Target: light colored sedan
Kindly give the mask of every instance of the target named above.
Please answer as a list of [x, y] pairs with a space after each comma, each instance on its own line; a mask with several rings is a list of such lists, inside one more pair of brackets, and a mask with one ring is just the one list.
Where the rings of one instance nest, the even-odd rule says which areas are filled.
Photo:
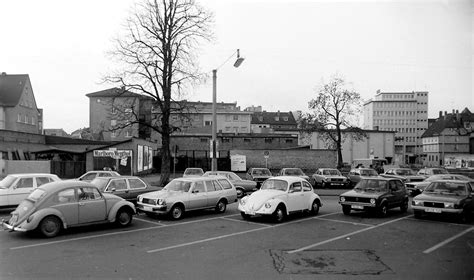
[[114, 177], [121, 176], [118, 172], [114, 171], [100, 170], [96, 170], [94, 171], [89, 171], [80, 176], [80, 177], [76, 179], [80, 181], [90, 182], [96, 178], [99, 177]]
[[209, 171], [203, 174], [204, 177], [211, 176], [222, 176], [227, 178], [235, 187], [237, 191], [237, 194], [238, 198], [244, 197], [243, 196], [247, 193], [252, 192], [257, 190], [257, 182], [240, 178], [238, 175], [233, 172], [225, 171]]
[[310, 184], [311, 182], [313, 186], [320, 186], [326, 188], [334, 186], [339, 187], [344, 187], [348, 185], [348, 181], [346, 177], [343, 176], [339, 170], [332, 168], [320, 168], [311, 176], [310, 180]]
[[27, 173], [23, 174], [13, 174], [7, 175], [4, 179], [0, 181], [0, 207], [14, 207], [20, 204], [23, 199], [27, 198], [30, 193], [35, 189], [40, 186], [44, 184], [61, 180], [58, 176], [54, 174], [40, 173]]
[[248, 219], [254, 216], [272, 216], [276, 222], [282, 222], [289, 213], [300, 212], [308, 212], [317, 215], [322, 204], [320, 197], [314, 193], [313, 189], [310, 183], [305, 179], [293, 176], [280, 176], [267, 179], [262, 185], [260, 189], [252, 194], [241, 199], [238, 208], [243, 218]]
[[433, 175], [421, 182], [409, 182], [405, 184], [407, 191], [409, 191], [410, 195], [415, 196], [423, 192], [432, 182], [440, 180], [448, 180], [463, 181], [467, 181], [473, 183], [474, 183], [474, 179], [468, 177], [463, 175], [455, 174], [439, 174], [437, 175]]
[[294, 176], [299, 177], [305, 179], [309, 181], [311, 179], [299, 168], [283, 168], [279, 171], [278, 176]]
[[137, 209], [139, 212], [143, 212], [148, 215], [163, 214], [168, 214], [173, 219], [180, 219], [186, 211], [205, 209], [215, 209], [216, 212], [221, 213], [225, 212], [227, 204], [232, 203], [237, 201], [237, 192], [235, 188], [227, 178], [221, 177], [193, 177], [189, 178], [178, 178], [173, 180], [169, 183], [160, 191], [146, 193], [138, 196]]

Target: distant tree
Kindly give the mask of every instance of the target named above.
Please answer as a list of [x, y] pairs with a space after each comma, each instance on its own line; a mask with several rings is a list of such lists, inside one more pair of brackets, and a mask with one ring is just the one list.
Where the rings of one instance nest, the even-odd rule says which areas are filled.
[[345, 80], [341, 77], [334, 75], [328, 83], [323, 83], [316, 91], [316, 98], [309, 101], [308, 106], [311, 112], [303, 114], [298, 122], [301, 130], [305, 135], [317, 131], [321, 139], [326, 143], [327, 147], [337, 151], [337, 168], [343, 167], [342, 148], [342, 143], [344, 139], [342, 132], [346, 130], [352, 134], [350, 135], [358, 140], [366, 137], [364, 131], [355, 125], [357, 117], [360, 116], [362, 101], [359, 93], [345, 88], [346, 84]]
[[122, 128], [136, 124], [146, 126], [160, 134], [162, 139], [161, 160], [161, 185], [169, 181], [170, 171], [170, 135], [180, 128], [170, 124], [170, 114], [182, 111], [181, 103], [175, 101], [189, 86], [203, 78], [197, 63], [197, 54], [198, 46], [205, 41], [212, 39], [211, 25], [213, 21], [213, 15], [198, 4], [193, 0], [146, 0], [138, 5], [126, 24], [126, 35], [118, 38], [115, 49], [110, 53], [123, 68], [106, 77], [106, 81], [119, 85], [125, 91], [129, 91], [152, 98], [153, 111], [154, 117], [148, 116], [140, 116], [136, 110], [135, 104], [123, 110], [128, 116], [127, 120], [120, 123], [116, 128]]

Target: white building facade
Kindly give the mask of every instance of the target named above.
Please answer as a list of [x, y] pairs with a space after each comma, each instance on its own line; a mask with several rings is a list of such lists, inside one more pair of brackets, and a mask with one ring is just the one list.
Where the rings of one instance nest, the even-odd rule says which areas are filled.
[[395, 153], [394, 164], [409, 164], [422, 163], [421, 155], [423, 154], [421, 136], [425, 132], [428, 127], [428, 92], [381, 92], [379, 89], [375, 98], [368, 101], [364, 104], [364, 129], [395, 132]]

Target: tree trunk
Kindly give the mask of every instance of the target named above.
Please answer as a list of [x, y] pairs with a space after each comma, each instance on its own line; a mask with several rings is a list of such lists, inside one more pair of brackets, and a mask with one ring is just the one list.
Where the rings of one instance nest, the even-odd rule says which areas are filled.
[[171, 163], [170, 162], [170, 138], [169, 134], [164, 133], [162, 136], [161, 167], [161, 172], [159, 185], [161, 186], [165, 186], [168, 182], [170, 178]]

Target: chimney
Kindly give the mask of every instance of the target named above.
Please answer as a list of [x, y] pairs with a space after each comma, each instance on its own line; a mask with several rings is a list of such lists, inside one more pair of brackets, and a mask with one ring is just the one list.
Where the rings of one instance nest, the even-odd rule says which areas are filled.
[[439, 111], [439, 118], [442, 118], [443, 114], [443, 112], [441, 111]]
[[446, 121], [447, 117], [447, 111], [444, 111], [444, 118]]

